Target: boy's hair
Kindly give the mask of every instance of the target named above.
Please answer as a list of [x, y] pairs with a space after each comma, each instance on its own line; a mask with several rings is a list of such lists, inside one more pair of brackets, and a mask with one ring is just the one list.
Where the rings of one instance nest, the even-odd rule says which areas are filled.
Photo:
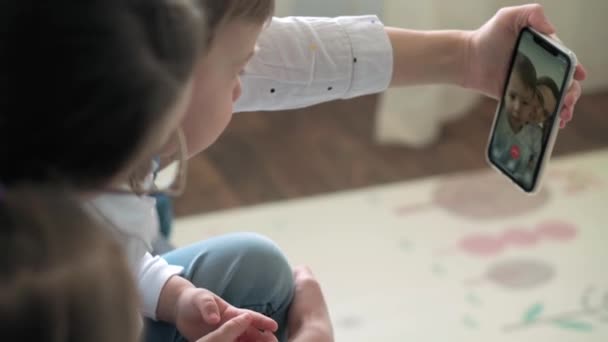
[[537, 81], [537, 73], [535, 68], [531, 60], [524, 53], [518, 52], [515, 59], [514, 66], [514, 71], [518, 74], [522, 81], [528, 88], [535, 89]]
[[207, 37], [206, 44], [212, 44], [218, 28], [223, 24], [237, 19], [241, 19], [255, 23], [263, 23], [269, 20], [274, 13], [275, 5], [275, 0], [225, 0], [221, 1], [213, 0], [196, 0], [205, 12], [207, 19], [206, 23], [207, 25], [205, 32]]
[[63, 192], [50, 189], [35, 190], [21, 187], [4, 194], [0, 202], [0, 336], [6, 341], [88, 341], [93, 342], [136, 341], [139, 334], [140, 318], [137, 312], [137, 294], [131, 274], [122, 251], [116, 242], [78, 206], [77, 201]]
[[102, 187], [128, 168], [133, 159], [140, 156], [154, 138], [154, 131], [167, 120], [169, 109], [173, 106], [192, 73], [199, 48], [204, 27], [204, 16], [191, 0], [71, 0], [25, 1], [1, 1], [0, 9], [0, 182], [8, 186], [22, 182], [66, 182], [79, 187], [93, 188]]

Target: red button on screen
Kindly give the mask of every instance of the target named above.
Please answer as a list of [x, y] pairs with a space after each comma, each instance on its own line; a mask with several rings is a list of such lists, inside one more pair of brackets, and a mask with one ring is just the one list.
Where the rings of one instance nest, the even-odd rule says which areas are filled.
[[516, 145], [514, 145], [511, 147], [510, 154], [512, 158], [512, 159], [517, 160], [520, 158], [521, 154], [520, 148]]

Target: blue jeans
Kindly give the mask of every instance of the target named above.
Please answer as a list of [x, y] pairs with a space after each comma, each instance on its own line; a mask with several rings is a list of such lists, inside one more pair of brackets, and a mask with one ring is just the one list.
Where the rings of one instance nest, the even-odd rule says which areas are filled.
[[156, 207], [158, 215], [159, 221], [160, 233], [164, 238], [169, 239], [171, 234], [173, 218], [173, 207], [172, 198], [166, 195], [155, 195], [153, 196], [156, 200]]
[[[170, 264], [183, 266], [185, 270], [182, 276], [191, 281], [196, 287], [208, 289], [234, 306], [252, 310], [273, 318], [280, 325], [276, 335], [279, 341], [287, 341], [287, 313], [293, 297], [294, 288], [292, 270], [284, 255], [272, 241], [257, 234], [242, 233], [228, 235], [207, 240], [162, 255]], [[146, 324], [146, 342], [162, 342], [185, 341], [174, 326], [170, 324], [148, 320]]]

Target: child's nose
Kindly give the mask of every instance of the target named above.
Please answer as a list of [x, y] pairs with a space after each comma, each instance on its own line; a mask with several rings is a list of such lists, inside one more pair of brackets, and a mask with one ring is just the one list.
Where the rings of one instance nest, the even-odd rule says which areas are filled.
[[513, 107], [515, 111], [519, 111], [521, 106], [521, 105], [520, 101], [516, 99], [513, 103]]

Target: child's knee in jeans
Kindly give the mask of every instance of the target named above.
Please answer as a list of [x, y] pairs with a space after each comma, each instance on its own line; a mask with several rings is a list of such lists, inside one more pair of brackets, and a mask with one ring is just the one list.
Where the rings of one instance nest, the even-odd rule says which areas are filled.
[[[210, 285], [210, 290], [219, 291], [218, 295], [224, 295], [238, 303], [245, 305], [251, 304], [272, 303], [274, 308], [278, 309], [291, 299], [294, 284], [292, 270], [285, 255], [273, 241], [261, 235], [253, 233], [237, 233], [223, 236], [209, 240], [203, 251], [194, 257], [187, 272], [189, 278], [198, 286]], [[242, 302], [251, 300], [255, 301], [247, 303]]]
[[[293, 286], [293, 276], [292, 269], [285, 255], [279, 247], [273, 241], [266, 237], [259, 234], [251, 233], [242, 233], [239, 238], [239, 249], [241, 249], [241, 261], [248, 265], [245, 267], [250, 267], [258, 272], [268, 274], [283, 285], [291, 289]], [[263, 270], [273, 270], [270, 272], [263, 272]]]

